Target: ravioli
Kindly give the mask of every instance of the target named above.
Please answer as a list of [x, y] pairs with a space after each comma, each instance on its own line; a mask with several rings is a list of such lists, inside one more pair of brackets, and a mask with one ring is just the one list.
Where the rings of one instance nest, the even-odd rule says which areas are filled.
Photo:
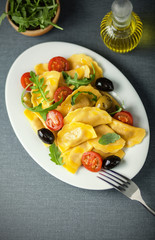
[[37, 132], [39, 129], [44, 128], [44, 126], [42, 122], [38, 116], [33, 112], [27, 109], [24, 111], [24, 113], [25, 115], [29, 121], [31, 126], [33, 130], [37, 133]]
[[112, 118], [107, 112], [96, 107], [86, 107], [82, 108], [79, 108], [75, 110], [68, 113], [64, 119], [64, 124], [68, 124], [72, 122], [80, 122], [92, 125], [93, 127], [96, 126], [103, 124], [107, 124], [111, 122]]
[[132, 126], [117, 120], [113, 118], [111, 123], [109, 125], [110, 127], [124, 139], [125, 139], [126, 142], [125, 147], [132, 147], [137, 144], [141, 143], [144, 138], [146, 134], [146, 133], [145, 129]]
[[98, 142], [102, 135], [104, 135], [108, 133], [114, 133], [114, 132], [111, 128], [106, 125], [102, 125], [98, 126], [94, 128], [97, 135], [97, 138], [90, 140], [89, 141], [90, 144], [92, 144], [92, 146], [96, 149], [101, 151], [105, 153], [114, 153], [118, 151], [123, 148], [125, 144], [125, 140], [121, 138], [114, 142], [115, 143], [110, 143], [106, 145], [103, 145]]
[[35, 65], [34, 69], [37, 75], [41, 75], [48, 71], [48, 64], [46, 63], [42, 63]]
[[[79, 80], [85, 77], [88, 78], [90, 77], [90, 69], [87, 65], [83, 65], [85, 66], [82, 66], [76, 69], [73, 69], [65, 72], [72, 78], [74, 78], [75, 73], [79, 74], [78, 75], [78, 78]], [[64, 78], [63, 77], [62, 72], [61, 75], [59, 83], [59, 86], [68, 86], [65, 82]], [[71, 85], [72, 90], [74, 87], [74, 86], [72, 87]]]
[[126, 153], [122, 150], [120, 150], [114, 153], [105, 153], [101, 151], [94, 148], [91, 150], [98, 153], [102, 156], [103, 160], [104, 159], [109, 156], [111, 155], [115, 155], [119, 157], [120, 157], [121, 160], [124, 156], [125, 154]]
[[[85, 78], [90, 78], [95, 68], [95, 80], [89, 85], [80, 87], [70, 94], [56, 109], [64, 116], [64, 124], [61, 130], [57, 131], [52, 131], [55, 137], [55, 141], [54, 142], [61, 152], [61, 156], [63, 159], [63, 167], [73, 174], [76, 173], [81, 165], [82, 156], [85, 152], [92, 151], [99, 153], [103, 159], [111, 155], [116, 155], [122, 159], [126, 153], [123, 150], [124, 147], [131, 147], [137, 144], [141, 143], [146, 134], [145, 129], [134, 127], [114, 119], [110, 116], [108, 112], [115, 112], [117, 106], [121, 106], [108, 92], [99, 91], [94, 87], [96, 79], [103, 77], [103, 71], [97, 62], [92, 59], [91, 57], [81, 53], [82, 54], [75, 54], [69, 57], [68, 60], [70, 64], [70, 70], [65, 72], [72, 78], [74, 78], [76, 72], [78, 80]], [[30, 107], [38, 106], [41, 102], [43, 109], [47, 108], [53, 104], [52, 100], [53, 100], [55, 91], [60, 87], [64, 86], [68, 86], [65, 81], [62, 72], [52, 71], [48, 71], [48, 63], [40, 63], [34, 67], [36, 75], [38, 75], [40, 79], [44, 78], [42, 89], [46, 96], [46, 100], [42, 97], [40, 93], [34, 93], [35, 90], [31, 90], [31, 96], [24, 99], [26, 104], [26, 100], [28, 99], [30, 103]], [[47, 128], [46, 124], [39, 112], [33, 112], [27, 109], [24, 112], [31, 126], [37, 135], [38, 130], [42, 128]], [[104, 95], [108, 96], [112, 99], [112, 103], [106, 112], [99, 108], [103, 106], [97, 105], [99, 107], [95, 107], [96, 103], [93, 99], [92, 95], [87, 93], [88, 91], [97, 96], [97, 100]], [[116, 133], [120, 135], [120, 139], [111, 144], [103, 145], [98, 142], [101, 137], [108, 133]], [[79, 92], [79, 91], [84, 93], [79, 94], [76, 99], [74, 105], [71, 104], [72, 96]], [[74, 89], [73, 85], [69, 88]], [[49, 146], [48, 144], [44, 144], [45, 146]]]
[[63, 164], [64, 162], [63, 167], [65, 168], [70, 172], [74, 174], [78, 169], [81, 165], [81, 159], [84, 152], [91, 151], [92, 147], [93, 146], [88, 143], [89, 142], [85, 142], [77, 146], [70, 149], [61, 155], [63, 158]]
[[[46, 85], [45, 89], [44, 87], [44, 92], [49, 91], [46, 95], [46, 99], [47, 97], [49, 101], [53, 100], [54, 94], [54, 93], [58, 87], [59, 82], [60, 78], [60, 73], [56, 71], [50, 71], [43, 73], [43, 75], [40, 75], [39, 79], [44, 78], [44, 85]], [[34, 93], [35, 90], [31, 90], [32, 97], [31, 98], [31, 99], [33, 106], [34, 107], [38, 105], [42, 102], [42, 108], [48, 108], [51, 104], [50, 102], [44, 101], [42, 100], [45, 100], [41, 97], [40, 99], [40, 93]]]
[[103, 77], [103, 72], [101, 68], [97, 63], [96, 61], [95, 61], [90, 57], [84, 54], [75, 54], [73, 55], [67, 59], [69, 61], [71, 69], [75, 69], [81, 67], [79, 66], [88, 65], [91, 70], [91, 74], [92, 72], [93, 74], [92, 63], [95, 69], [95, 80], [101, 77]]
[[[37, 134], [38, 134], [38, 130], [43, 128], [47, 128], [47, 127], [44, 120], [42, 118], [39, 113], [30, 111], [31, 110], [25, 109], [24, 113], [27, 118], [28, 119], [30, 124], [32, 128], [35, 132]], [[56, 132], [52, 131], [50, 131], [54, 134], [56, 140]], [[50, 144], [43, 143], [47, 148], [49, 145]]]
[[97, 136], [95, 132], [95, 131], [91, 125], [86, 124], [78, 122], [74, 122], [69, 124], [64, 125], [62, 129], [58, 132], [57, 137], [57, 142], [58, 146], [62, 153], [63, 152], [64, 152], [70, 148], [71, 148], [80, 144], [90, 139], [96, 138]]
[[72, 106], [71, 104], [71, 100], [72, 96], [78, 92], [79, 91], [87, 91], [91, 92], [97, 96], [98, 99], [101, 95], [99, 91], [94, 88], [90, 85], [86, 86], [82, 86], [80, 87], [67, 97], [64, 102], [62, 102], [61, 106], [60, 106], [56, 109], [61, 112], [63, 116], [65, 116], [70, 112], [76, 109], [84, 107], [91, 106], [94, 104], [93, 101], [92, 101], [89, 99], [93, 97], [89, 95], [84, 93], [79, 95], [76, 100], [76, 104]]

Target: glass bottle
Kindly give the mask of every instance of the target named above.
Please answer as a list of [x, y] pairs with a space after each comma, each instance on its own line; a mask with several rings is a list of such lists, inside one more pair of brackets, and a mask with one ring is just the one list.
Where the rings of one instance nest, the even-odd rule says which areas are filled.
[[133, 50], [138, 44], [141, 38], [142, 34], [142, 23], [138, 15], [132, 11], [133, 9], [132, 3], [128, 0], [115, 0], [112, 5], [111, 10], [103, 19], [101, 23], [100, 29], [100, 33], [103, 40], [106, 46], [112, 50], [116, 52], [123, 53]]

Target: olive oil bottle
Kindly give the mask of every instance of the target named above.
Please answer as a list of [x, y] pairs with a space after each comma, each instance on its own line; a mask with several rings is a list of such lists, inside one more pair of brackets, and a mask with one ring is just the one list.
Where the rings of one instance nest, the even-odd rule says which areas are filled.
[[133, 9], [132, 3], [128, 0], [115, 0], [112, 5], [111, 10], [103, 19], [101, 23], [100, 29], [100, 33], [103, 40], [106, 46], [110, 49], [116, 52], [123, 53], [133, 50], [138, 44], [141, 38], [142, 34], [142, 23], [138, 15], [132, 11]]

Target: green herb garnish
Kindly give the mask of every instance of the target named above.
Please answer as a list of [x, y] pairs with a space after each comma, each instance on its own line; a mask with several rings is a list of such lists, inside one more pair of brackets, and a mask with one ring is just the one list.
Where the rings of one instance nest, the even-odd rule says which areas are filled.
[[29, 110], [33, 112], [38, 112], [44, 120], [45, 122], [46, 120], [46, 116], [49, 111], [56, 109], [58, 105], [60, 105], [63, 100], [63, 98], [59, 99], [61, 100], [55, 103], [49, 107], [45, 109], [42, 108], [42, 103], [41, 103], [37, 106], [30, 108], [29, 106], [28, 108], [24, 101], [24, 95], [26, 91], [26, 89], [32, 84], [29, 84], [24, 90], [21, 96], [21, 101], [24, 107]]
[[46, 116], [49, 111], [56, 109], [58, 105], [62, 102], [63, 99], [62, 99], [59, 101], [55, 103], [49, 107], [45, 109], [42, 108], [42, 104], [41, 102], [38, 106], [31, 108], [27, 107], [24, 103], [23, 96], [21, 100], [24, 107], [33, 112], [38, 112], [44, 120], [45, 122], [46, 120]]
[[104, 135], [102, 135], [102, 136], [99, 140], [98, 142], [103, 145], [106, 145], [110, 143], [113, 143], [119, 139], [120, 139], [120, 135], [119, 135], [115, 133], [108, 133]]
[[96, 102], [97, 100], [97, 96], [91, 92], [87, 91], [78, 91], [77, 93], [72, 96], [71, 101], [71, 105], [75, 105], [75, 101], [78, 96], [83, 93], [86, 93], [90, 95], [93, 95], [93, 98], [91, 100]]
[[116, 109], [117, 110], [111, 113], [108, 114], [113, 115], [114, 115], [114, 114], [122, 111], [123, 109], [123, 107], [121, 106], [115, 105]]
[[61, 153], [58, 148], [55, 144], [54, 142], [53, 144], [51, 144], [49, 148], [50, 152], [49, 157], [50, 155], [51, 161], [54, 161], [52, 162], [56, 163], [56, 165], [61, 165], [65, 164], [62, 162], [63, 158], [61, 157]]
[[55, 16], [57, 11], [58, 5], [56, 1], [57, 0], [48, 1], [50, 0], [9, 0], [9, 9], [8, 13], [3, 13], [0, 18], [0, 25], [2, 21], [7, 15], [8, 15], [13, 22], [18, 26], [18, 31], [21, 32], [25, 32], [26, 30], [30, 30], [43, 29], [50, 25], [52, 25], [57, 28], [61, 30], [64, 30], [61, 27], [51, 21]]
[[0, 25], [1, 23], [5, 18], [7, 15], [7, 13], [2, 13], [2, 15], [0, 17]]
[[32, 70], [30, 73], [31, 79], [30, 77], [30, 81], [32, 81], [35, 85], [29, 87], [33, 90], [36, 90], [31, 93], [38, 94], [40, 94], [40, 96], [38, 96], [38, 100], [39, 98], [43, 98], [43, 101], [45, 101], [50, 103], [54, 100], [50, 101], [47, 99], [50, 99], [45, 96], [50, 92], [48, 91], [44, 92], [44, 88], [45, 89], [47, 85], [43, 85], [44, 83], [44, 78], [39, 79], [39, 75], [36, 75]]
[[92, 63], [93, 73], [94, 74], [90, 74], [90, 78], [86, 78], [86, 77], [82, 79], [78, 79], [78, 75], [79, 74], [75, 73], [74, 78], [71, 78], [66, 72], [62, 71], [63, 76], [67, 85], [70, 86], [68, 85], [73, 85], [75, 86], [74, 90], [80, 87], [81, 86], [85, 86], [91, 83], [95, 78], [95, 69]]

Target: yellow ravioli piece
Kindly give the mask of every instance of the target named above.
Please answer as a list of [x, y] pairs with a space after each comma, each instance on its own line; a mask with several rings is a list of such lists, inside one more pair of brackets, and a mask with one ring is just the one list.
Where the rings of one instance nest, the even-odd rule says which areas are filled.
[[107, 112], [96, 107], [85, 107], [83, 108], [79, 108], [67, 114], [65, 118], [64, 119], [64, 124], [67, 124], [73, 122], [80, 122], [92, 125], [93, 127], [96, 126], [103, 124], [107, 124], [111, 122], [112, 120], [112, 118]]
[[48, 64], [46, 63], [41, 63], [36, 65], [35, 65], [34, 69], [37, 75], [42, 75], [43, 73], [48, 71]]
[[111, 153], [105, 153], [101, 151], [94, 148], [91, 150], [98, 153], [102, 156], [103, 159], [111, 155], [115, 155], [119, 157], [120, 157], [121, 160], [124, 156], [125, 154], [126, 153], [122, 150], [117, 151], [119, 152]]
[[97, 136], [95, 132], [95, 131], [91, 125], [86, 124], [78, 122], [74, 122], [69, 124], [64, 125], [62, 129], [58, 132], [57, 137], [57, 142], [58, 146], [62, 153], [63, 152], [64, 152], [70, 148], [71, 148], [80, 144], [90, 139], [96, 138]]
[[110, 127], [124, 139], [125, 139], [126, 143], [125, 147], [131, 147], [137, 144], [141, 143], [146, 134], [146, 133], [145, 129], [132, 126], [124, 123], [113, 118], [111, 123], [109, 125]]
[[92, 146], [87, 142], [85, 142], [83, 143], [78, 146], [74, 147], [70, 149], [64, 153], [62, 154], [63, 160], [63, 164], [64, 162], [63, 167], [65, 168], [70, 172], [74, 174], [78, 169], [81, 165], [81, 160], [83, 153], [91, 150], [92, 148]]
[[[43, 128], [47, 128], [47, 127], [44, 120], [42, 118], [39, 113], [30, 111], [31, 110], [25, 109], [24, 113], [27, 118], [28, 119], [30, 124], [32, 128], [35, 132], [37, 135], [38, 130]], [[50, 144], [43, 143], [47, 148], [49, 145]], [[56, 132], [53, 132], [53, 133], [56, 139]]]
[[96, 149], [101, 151], [105, 153], [114, 153], [123, 148], [125, 144], [125, 140], [121, 138], [114, 142], [115, 143], [110, 143], [106, 145], [103, 145], [98, 142], [102, 135], [104, 135], [108, 133], [114, 133], [114, 132], [111, 128], [106, 125], [101, 125], [96, 127], [95, 126], [95, 131], [97, 135], [97, 138], [90, 140], [89, 141], [90, 144], [92, 144], [92, 146]]
[[88, 65], [91, 70], [91, 75], [93, 72], [92, 65], [92, 63], [95, 69], [95, 81], [98, 78], [103, 77], [103, 72], [101, 68], [97, 63], [96, 61], [95, 61], [90, 57], [84, 54], [75, 54], [73, 55], [67, 59], [69, 61], [71, 69], [75, 69], [81, 67], [79, 66]]
[[71, 104], [71, 100], [72, 96], [78, 92], [79, 91], [87, 91], [91, 92], [97, 96], [98, 99], [101, 95], [99, 91], [94, 88], [90, 85], [86, 86], [82, 86], [77, 89], [71, 94], [66, 98], [64, 102], [62, 102], [61, 106], [60, 106], [56, 109], [61, 112], [63, 116], [66, 116], [69, 112], [79, 108], [90, 106], [92, 106], [92, 104], [95, 104], [89, 99], [93, 97], [85, 93], [80, 94], [77, 98], [76, 101], [75, 105], [72, 106]]
[[[59, 87], [58, 86], [60, 78], [60, 73], [56, 71], [49, 71], [42, 74], [44, 75], [40, 75], [39, 79], [44, 78], [44, 85], [46, 85], [45, 89], [44, 87], [44, 92], [49, 91], [46, 95], [46, 98], [50, 98], [48, 99], [49, 101], [53, 100], [55, 90]], [[43, 109], [48, 107], [53, 103], [50, 103], [45, 101], [44, 102], [42, 96], [41, 98], [37, 98], [40, 97], [40, 93], [34, 93], [35, 90], [31, 90], [32, 97], [31, 98], [31, 99], [33, 106], [37, 106], [38, 105], [42, 102], [42, 107]]]
[[38, 116], [33, 112], [27, 109], [24, 111], [24, 113], [25, 115], [29, 121], [31, 126], [33, 130], [37, 133], [37, 132], [39, 129], [44, 128], [44, 126], [42, 122]]
[[79, 68], [73, 69], [69, 71], [66, 71], [66, 73], [72, 77], [73, 79], [76, 72], [78, 74], [78, 78], [79, 80], [85, 77], [88, 78], [90, 77], [90, 68], [86, 65], [80, 67]]

